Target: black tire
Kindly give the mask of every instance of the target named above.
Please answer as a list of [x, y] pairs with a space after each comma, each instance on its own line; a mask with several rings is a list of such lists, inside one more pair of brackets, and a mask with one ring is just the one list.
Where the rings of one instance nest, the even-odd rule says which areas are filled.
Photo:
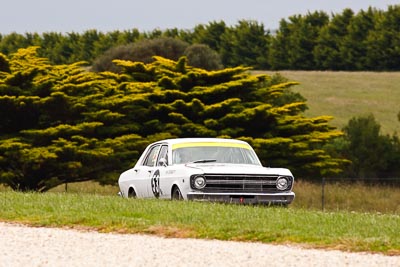
[[183, 200], [183, 197], [180, 190], [177, 186], [174, 186], [172, 190], [171, 197], [172, 200], [179, 200], [177, 201]]
[[132, 188], [130, 188], [128, 192], [128, 198], [136, 198], [136, 193], [134, 189]]

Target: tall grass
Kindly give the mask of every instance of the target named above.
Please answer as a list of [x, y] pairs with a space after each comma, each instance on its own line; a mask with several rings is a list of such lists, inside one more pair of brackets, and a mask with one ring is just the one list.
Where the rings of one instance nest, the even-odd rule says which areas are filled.
[[[398, 186], [382, 185], [371, 185], [360, 183], [346, 183], [335, 181], [330, 181], [328, 179], [324, 187], [324, 208], [328, 211], [335, 211], [339, 210], [365, 212], [376, 212], [400, 214], [400, 189]], [[322, 183], [313, 183], [305, 181], [297, 180], [294, 187], [296, 194], [295, 200], [292, 204], [292, 207], [296, 208], [311, 209], [322, 209]]]
[[95, 182], [91, 181], [85, 181], [87, 182], [83, 182], [73, 183], [63, 184], [51, 189], [50, 192], [62, 193], [66, 192], [70, 193], [87, 194], [110, 195], [116, 195], [119, 191], [118, 186], [114, 185], [101, 185]]
[[[64, 184], [62, 184], [49, 190], [49, 192], [58, 193], [69, 193], [86, 194], [109, 195], [115, 195], [119, 192], [118, 185], [100, 185], [99, 183], [92, 181], [86, 181], [84, 182], [79, 182]], [[12, 189], [6, 185], [0, 184], [0, 192], [11, 191]]]
[[286, 243], [304, 244], [311, 247], [334, 248], [355, 251], [369, 251], [400, 255], [400, 215], [387, 214], [348, 212], [331, 212], [311, 211], [299, 208], [283, 208], [260, 206], [250, 206], [163, 200], [152, 200], [126, 199], [115, 196], [104, 196], [92, 194], [38, 193], [21, 193], [10, 191], [0, 192], [0, 220], [26, 223], [32, 225], [41, 226], [87, 228], [105, 232], [138, 233], [154, 234], [171, 237], [185, 237], [229, 240], [254, 241], [279, 244]]
[[[327, 180], [324, 190], [324, 210], [329, 211], [337, 211], [341, 210], [346, 211], [368, 212], [375, 213], [373, 212], [400, 214], [400, 188], [395, 186], [385, 185], [371, 185], [359, 183], [350, 184]], [[294, 187], [294, 191], [297, 195], [294, 201], [289, 207], [296, 208], [312, 210], [322, 210], [322, 187], [320, 182], [310, 182], [302, 180], [296, 180]], [[98, 183], [89, 181], [90, 182], [72, 183], [65, 185], [61, 185], [49, 191], [55, 193], [84, 194], [91, 194], [109, 196], [116, 196], [119, 190], [118, 187], [109, 185], [105, 186], [99, 185]], [[9, 191], [11, 189], [0, 185], [0, 192]]]

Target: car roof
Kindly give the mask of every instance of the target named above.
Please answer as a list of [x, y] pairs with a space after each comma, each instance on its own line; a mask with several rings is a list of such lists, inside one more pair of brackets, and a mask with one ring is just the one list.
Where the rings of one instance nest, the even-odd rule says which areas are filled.
[[229, 143], [248, 144], [247, 142], [240, 140], [235, 139], [219, 138], [176, 138], [174, 139], [169, 139], [161, 140], [154, 143], [161, 143], [178, 144], [182, 143], [201, 142], [217, 142], [222, 143], [224, 142]]

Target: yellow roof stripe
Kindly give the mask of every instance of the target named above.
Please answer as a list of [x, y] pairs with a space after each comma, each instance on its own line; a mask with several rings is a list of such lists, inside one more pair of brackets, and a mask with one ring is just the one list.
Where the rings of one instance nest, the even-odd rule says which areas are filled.
[[250, 149], [250, 146], [247, 144], [238, 143], [222, 142], [190, 142], [186, 143], [177, 143], [172, 145], [172, 149], [182, 148], [187, 147], [202, 147], [207, 146], [226, 147], [235, 147], [247, 149]]

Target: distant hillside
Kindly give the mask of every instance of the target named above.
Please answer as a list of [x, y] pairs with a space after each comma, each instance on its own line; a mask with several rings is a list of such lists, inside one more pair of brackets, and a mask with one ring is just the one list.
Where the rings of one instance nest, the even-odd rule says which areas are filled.
[[[306, 113], [306, 116], [331, 115], [335, 117], [331, 124], [341, 129], [352, 117], [372, 113], [380, 124], [382, 133], [391, 134], [395, 132], [400, 133], [400, 123], [397, 116], [400, 110], [400, 72], [347, 72], [313, 71], [279, 71], [280, 74], [292, 81], [298, 81], [300, 85], [293, 87], [293, 91], [298, 92], [306, 98], [309, 108]], [[271, 74], [276, 72], [262, 72]]]

